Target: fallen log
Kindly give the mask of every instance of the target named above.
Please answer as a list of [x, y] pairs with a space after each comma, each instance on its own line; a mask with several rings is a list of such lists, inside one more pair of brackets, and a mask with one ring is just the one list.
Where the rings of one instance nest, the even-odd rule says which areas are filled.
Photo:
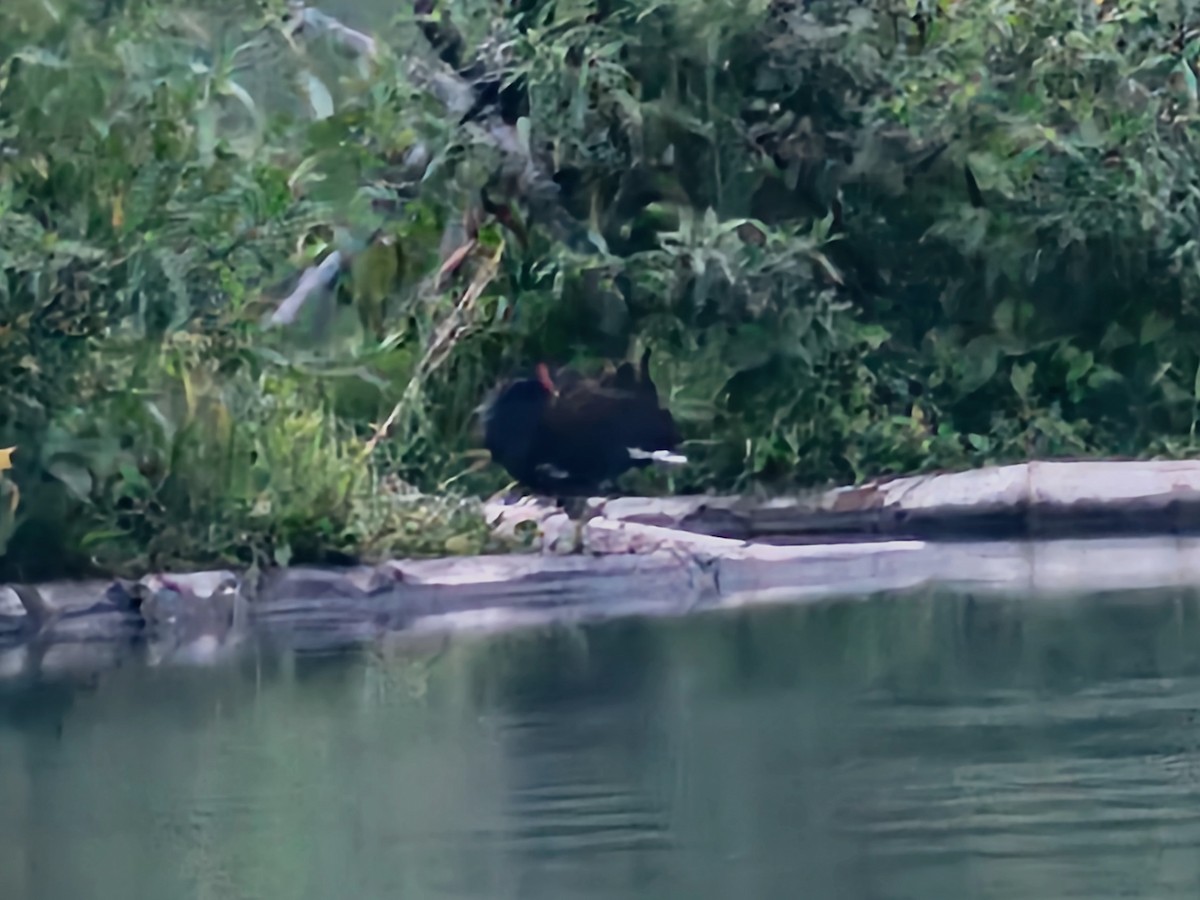
[[[548, 501], [487, 505], [489, 523], [501, 536], [527, 536], [528, 553], [424, 560], [400, 560], [340, 569], [283, 569], [252, 577], [229, 571], [150, 575], [136, 582], [62, 583], [0, 587], [0, 680], [102, 670], [134, 657], [152, 664], [213, 663], [249, 646], [298, 651], [330, 651], [372, 643], [406, 632], [507, 628], [534, 622], [577, 621], [632, 615], [679, 615], [752, 603], [808, 601], [937, 586], [962, 592], [1050, 596], [1200, 585], [1200, 536], [1024, 540], [1031, 534], [1079, 529], [1146, 527], [1159, 535], [1194, 529], [1200, 522], [1200, 462], [1109, 462], [1105, 463], [1034, 463], [976, 472], [898, 479], [795, 498], [629, 498], [589, 501], [586, 518], [574, 522]], [[1005, 519], [1016, 524], [1021, 540], [963, 540]], [[881, 534], [921, 530], [955, 536], [954, 541], [880, 540]], [[773, 540], [798, 535], [809, 543], [794, 545], [729, 536], [731, 525]], [[862, 530], [848, 542], [835, 529], [852, 513]]]
[[887, 536], [943, 540], [961, 540], [1098, 535], [1200, 533], [1200, 461], [1178, 461], [1065, 461], [1033, 462], [954, 473], [940, 473], [882, 480], [861, 485], [775, 498], [729, 497], [624, 498], [592, 501], [587, 513], [621, 521], [656, 525], [738, 539], [787, 543]]

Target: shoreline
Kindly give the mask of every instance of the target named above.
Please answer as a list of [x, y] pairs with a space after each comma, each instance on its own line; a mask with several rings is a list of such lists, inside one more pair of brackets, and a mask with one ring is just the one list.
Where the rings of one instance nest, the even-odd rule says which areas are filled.
[[0, 681], [67, 673], [99, 672], [135, 658], [153, 664], [213, 664], [251, 646], [299, 652], [327, 652], [367, 646], [400, 634], [489, 630], [637, 615], [670, 616], [770, 602], [806, 602], [933, 587], [987, 594], [1033, 593], [1045, 596], [1200, 585], [1200, 462], [1049, 462], [895, 479], [793, 497], [759, 500], [743, 497], [624, 498], [589, 501], [583, 521], [575, 522], [546, 501], [488, 506], [488, 522], [499, 532], [532, 534], [531, 553], [391, 561], [340, 569], [299, 567], [271, 571], [252, 579], [232, 571], [148, 575], [136, 581], [89, 581], [0, 586]]

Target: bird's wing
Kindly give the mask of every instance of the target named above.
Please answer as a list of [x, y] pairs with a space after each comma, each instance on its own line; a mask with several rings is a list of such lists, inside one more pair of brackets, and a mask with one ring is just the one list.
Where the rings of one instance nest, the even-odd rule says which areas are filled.
[[[620, 445], [627, 448], [664, 449], [663, 442], [672, 443], [673, 422], [668, 412], [662, 409], [644, 393], [599, 387], [593, 383], [558, 397], [548, 409], [542, 424], [543, 431], [553, 440], [560, 440], [575, 447]], [[672, 422], [672, 427], [664, 428], [663, 417]]]
[[578, 432], [611, 428], [625, 416], [636, 399], [635, 395], [628, 391], [601, 386], [593, 382], [576, 384], [571, 390], [560, 393], [548, 409], [545, 422], [555, 430]]

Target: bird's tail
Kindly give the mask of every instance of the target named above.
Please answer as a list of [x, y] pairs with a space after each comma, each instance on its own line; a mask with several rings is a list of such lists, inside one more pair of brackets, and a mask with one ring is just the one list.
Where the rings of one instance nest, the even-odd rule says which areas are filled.
[[646, 460], [671, 465], [684, 465], [689, 461], [686, 456], [665, 450], [648, 451], [643, 449], [630, 447], [627, 451], [631, 459], [638, 460]]

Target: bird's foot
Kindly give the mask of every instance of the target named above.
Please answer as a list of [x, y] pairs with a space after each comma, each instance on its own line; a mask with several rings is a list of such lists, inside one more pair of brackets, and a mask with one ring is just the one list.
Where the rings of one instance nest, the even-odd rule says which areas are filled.
[[486, 505], [494, 507], [503, 507], [513, 510], [520, 510], [556, 507], [560, 505], [550, 497], [528, 492], [518, 487], [499, 492], [488, 500]]
[[511, 486], [498, 492], [490, 497], [486, 502], [489, 504], [494, 504], [507, 506], [520, 505], [529, 502], [533, 498], [518, 486]]

